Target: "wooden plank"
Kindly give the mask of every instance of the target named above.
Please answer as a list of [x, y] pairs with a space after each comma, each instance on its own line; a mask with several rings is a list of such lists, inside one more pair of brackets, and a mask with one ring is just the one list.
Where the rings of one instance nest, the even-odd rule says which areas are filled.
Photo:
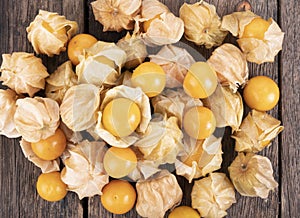
[[282, 133], [280, 150], [281, 176], [281, 181], [282, 185], [281, 192], [281, 217], [299, 217], [300, 211], [300, 188], [299, 184], [300, 174], [300, 164], [299, 160], [300, 154], [299, 140], [300, 118], [300, 110], [299, 106], [300, 100], [300, 42], [299, 30], [300, 16], [300, 2], [296, 0], [286, 1], [280, 0], [280, 22], [284, 32], [285, 32], [285, 39], [280, 63], [281, 91], [281, 117], [286, 130]]
[[[0, 217], [83, 217], [83, 209], [77, 196], [73, 193], [69, 193], [65, 199], [59, 202], [52, 203], [42, 200], [38, 195], [36, 191], [35, 185], [37, 178], [41, 172], [40, 170], [27, 160], [24, 156], [19, 145], [19, 139], [12, 140], [2, 136], [0, 139], [0, 173], [1, 177], [0, 181], [1, 191], [0, 199], [1, 205], [1, 210]], [[16, 7], [16, 2], [6, 0], [1, 2], [1, 11], [0, 22], [1, 38], [0, 45], [1, 53], [11, 53], [14, 51], [19, 51], [34, 52], [27, 39], [26, 28], [38, 13], [38, 9], [42, 9], [59, 13], [64, 15], [71, 20], [76, 20], [82, 29], [84, 25], [83, 13], [73, 13], [80, 12], [83, 8], [83, 1], [67, 1], [55, 0], [49, 1], [45, 0], [37, 1], [19, 1]], [[51, 72], [61, 63], [66, 60], [66, 54], [50, 58], [41, 55], [44, 64], [48, 67], [48, 71]]]

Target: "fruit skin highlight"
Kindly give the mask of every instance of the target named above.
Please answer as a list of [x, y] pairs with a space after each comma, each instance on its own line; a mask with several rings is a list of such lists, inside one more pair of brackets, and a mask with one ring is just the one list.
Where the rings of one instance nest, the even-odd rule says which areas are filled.
[[156, 96], [162, 92], [165, 87], [166, 83], [166, 74], [163, 69], [162, 67], [155, 63], [151, 62], [145, 62], [141, 64], [133, 71], [133, 72], [131, 80], [133, 86], [136, 87], [140, 87], [143, 91], [148, 97], [152, 97]]
[[210, 96], [216, 89], [218, 83], [217, 78], [216, 72], [205, 62], [195, 62], [189, 69], [184, 79], [183, 86], [185, 92], [190, 96], [194, 98], [206, 98]]
[[66, 196], [67, 192], [67, 186], [61, 179], [61, 173], [59, 172], [53, 172], [49, 173], [42, 173], [38, 178], [36, 186], [37, 191], [41, 198], [48, 201], [53, 202], [58, 201], [62, 199]]
[[247, 83], [243, 91], [243, 95], [245, 103], [251, 108], [260, 111], [267, 111], [273, 109], [277, 104], [279, 100], [280, 93], [279, 89], [277, 85], [271, 78], [264, 76], [257, 76], [252, 78], [251, 78]]
[[141, 119], [141, 112], [139, 107], [136, 103], [129, 99], [125, 98], [118, 98], [109, 102], [105, 107], [103, 111], [102, 119], [102, 123], [105, 129], [115, 136], [118, 137], [124, 137], [128, 136], [132, 133], [133, 133], [140, 123]]
[[58, 128], [55, 132], [55, 134], [45, 139], [40, 140], [40, 141], [35, 143], [31, 143], [31, 147], [34, 153], [40, 158], [44, 160], [54, 160], [60, 156], [64, 151], [66, 147], [67, 141], [65, 135], [62, 130]]
[[209, 109], [205, 107], [201, 106], [196, 106], [198, 107], [193, 107], [186, 112], [183, 119], [183, 126], [186, 133], [190, 136], [196, 139], [204, 139], [209, 137], [214, 131], [216, 127], [216, 122], [215, 117], [212, 111]]
[[131, 210], [134, 206], [136, 199], [136, 192], [135, 190], [129, 182], [121, 180], [113, 180], [107, 184], [102, 190], [103, 194], [101, 196], [101, 202], [104, 208], [110, 212], [116, 214], [122, 214], [126, 213]]
[[128, 175], [130, 173], [136, 168], [137, 164], [137, 157], [135, 153], [133, 152], [131, 148], [124, 148], [110, 147], [106, 152], [104, 156], [103, 162], [104, 168], [108, 175], [114, 178], [121, 178]]
[[78, 65], [79, 63], [78, 56], [83, 54], [83, 50], [89, 48], [98, 41], [95, 37], [89, 34], [78, 34], [71, 39], [68, 45], [67, 51], [69, 59], [70, 59], [73, 65]]
[[198, 212], [192, 208], [188, 206], [178, 206], [180, 207], [176, 207], [169, 215], [168, 218], [200, 218], [200, 216]]

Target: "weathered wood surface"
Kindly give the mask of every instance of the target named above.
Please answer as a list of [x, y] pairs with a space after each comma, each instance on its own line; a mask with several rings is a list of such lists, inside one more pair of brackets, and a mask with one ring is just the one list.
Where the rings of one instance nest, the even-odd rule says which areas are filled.
[[[282, 120], [286, 130], [271, 144], [273, 145], [260, 153], [270, 158], [274, 169], [274, 175], [279, 184], [278, 188], [270, 194], [267, 200], [256, 198], [243, 197], [237, 194], [237, 202], [228, 211], [228, 217], [298, 217], [300, 213], [299, 162], [299, 131], [300, 125], [299, 98], [300, 83], [299, 79], [300, 65], [300, 38], [299, 34], [300, 22], [300, 5], [298, 0], [275, 0], [257, 1], [251, 0], [253, 11], [265, 18], [273, 17], [280, 25], [285, 33], [285, 37], [283, 50], [277, 57], [274, 63], [270, 63], [259, 65], [249, 63], [250, 77], [261, 74], [269, 76], [279, 83], [281, 91], [281, 98], [277, 107], [270, 112], [274, 116]], [[35, 190], [35, 184], [40, 172], [35, 166], [25, 159], [18, 144], [18, 139], [14, 140], [0, 137], [0, 194], [0, 217], [113, 217], [139, 217], [134, 209], [124, 215], [117, 216], [109, 213], [102, 207], [98, 196], [80, 201], [74, 193], [69, 193], [64, 200], [54, 203], [49, 203], [40, 199]], [[4, 0], [0, 2], [0, 53], [10, 53], [14, 51], [22, 51], [33, 52], [32, 48], [26, 37], [25, 29], [38, 13], [38, 9], [42, 9], [57, 12], [64, 15], [71, 20], [75, 20], [79, 23], [80, 31], [93, 34], [100, 40], [111, 41], [116, 41], [123, 36], [125, 32], [119, 33], [103, 33], [101, 25], [94, 20], [90, 4], [93, 0], [54, 0], [50, 1], [46, 0], [37, 1], [31, 0], [21, 0], [17, 3], [13, 1]], [[229, 136], [224, 138], [223, 143], [224, 159], [221, 171], [227, 173], [227, 169], [235, 155], [233, 147], [234, 142]], [[209, 0], [216, 6], [218, 14], [222, 16], [234, 11], [239, 0], [226, 1], [222, 0]], [[41, 56], [50, 73], [67, 58], [66, 54], [58, 57], [49, 58]], [[191, 186], [183, 178], [178, 177], [180, 184], [184, 191], [183, 205], [189, 205]], [[179, 7], [183, 4], [184, 0], [161, 0], [177, 15]], [[208, 58], [212, 51], [187, 43], [198, 50], [204, 56]], [[227, 37], [226, 41], [234, 43], [233, 37]], [[185, 1], [193, 4], [196, 0]]]

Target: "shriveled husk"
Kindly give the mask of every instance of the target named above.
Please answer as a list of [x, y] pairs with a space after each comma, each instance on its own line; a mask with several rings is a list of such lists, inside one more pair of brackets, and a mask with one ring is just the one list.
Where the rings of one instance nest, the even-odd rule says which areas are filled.
[[84, 83], [93, 84], [100, 87], [103, 85], [113, 85], [117, 79], [120, 75], [122, 66], [126, 61], [126, 53], [120, 48], [113, 43], [104, 42], [102, 41], [98, 41], [92, 46], [84, 51], [84, 54], [79, 56], [78, 58], [80, 62], [76, 67], [76, 74], [78, 77], [78, 83], [82, 84]]
[[68, 151], [68, 156], [64, 159], [65, 168], [62, 170], [61, 175], [62, 180], [67, 186], [69, 191], [73, 191], [78, 195], [79, 199], [86, 197], [91, 197], [95, 195], [102, 195], [102, 189], [109, 181], [109, 177], [105, 171], [103, 165], [103, 158], [107, 148], [104, 142], [95, 141], [90, 143], [88, 140], [85, 140], [80, 143], [76, 145], [71, 147]]
[[[110, 89], [106, 92], [103, 100], [100, 107], [100, 111], [98, 113], [98, 119], [97, 124], [95, 128], [95, 133], [99, 135], [104, 141], [113, 146], [123, 148], [128, 147], [136, 142], [140, 138], [139, 134], [144, 134], [146, 130], [151, 119], [151, 111], [149, 99], [145, 93], [139, 88], [132, 88], [124, 85], [120, 85]], [[133, 101], [139, 107], [141, 114], [141, 120], [139, 125], [135, 131], [131, 135], [123, 137], [117, 137], [115, 136], [105, 129], [102, 123], [102, 112], [107, 104], [113, 100], [119, 98], [126, 98]]]
[[66, 20], [65, 16], [61, 16], [57, 13], [54, 13], [43, 10], [39, 10], [39, 13], [26, 29], [28, 35], [28, 39], [31, 43], [34, 49], [37, 54], [45, 54], [49, 56], [57, 55], [66, 50], [67, 43], [71, 38], [78, 30], [78, 24], [74, 21]]
[[143, 157], [148, 160], [156, 161], [160, 163], [170, 163], [170, 164], [174, 163], [179, 152], [183, 149], [181, 141], [183, 136], [182, 132], [178, 125], [178, 120], [176, 117], [172, 116], [168, 118], [165, 116], [162, 118], [155, 118], [150, 122], [146, 131], [142, 138], [134, 144], [143, 154]]
[[20, 136], [21, 136], [16, 129], [14, 121], [14, 116], [16, 109], [16, 101], [18, 97], [14, 91], [10, 89], [5, 90], [1, 89], [0, 90], [0, 112], [1, 110], [0, 117], [0, 135], [4, 135], [9, 138], [16, 138]]
[[97, 0], [91, 3], [92, 9], [96, 20], [100, 22], [103, 26], [103, 31], [115, 31], [119, 32], [124, 29], [129, 30], [133, 29], [134, 25], [134, 17], [140, 12], [140, 8], [143, 0], [130, 0], [132, 1], [124, 0], [113, 0], [109, 1], [105, 0]]
[[65, 94], [68, 89], [75, 85], [77, 85], [77, 77], [72, 68], [72, 64], [71, 61], [66, 61], [66, 62], [59, 66], [46, 80], [46, 87], [45, 91], [46, 97], [50, 98], [56, 101], [57, 101], [60, 105], [62, 101]]
[[240, 49], [233, 45], [228, 43], [226, 43], [214, 50], [214, 51], [208, 60], [207, 63], [216, 71], [219, 82], [224, 86], [229, 86], [232, 91], [236, 92], [239, 86], [243, 86], [248, 79], [248, 67], [246, 57], [240, 50]]
[[139, 215], [143, 217], [154, 218], [163, 218], [167, 210], [172, 208], [179, 204], [181, 201], [183, 193], [174, 175], [165, 170], [164, 170], [155, 178], [137, 182], [136, 184], [137, 196], [136, 210]]
[[210, 48], [214, 46], [218, 46], [221, 45], [228, 32], [221, 29], [221, 20], [216, 11], [215, 6], [204, 1], [200, 1], [202, 2], [197, 2], [193, 4], [184, 3], [181, 7], [179, 13], [180, 13], [180, 17], [184, 22], [185, 32], [185, 37], [186, 39], [195, 43], [198, 45], [205, 45], [206, 48]]
[[186, 74], [191, 65], [195, 62], [194, 58], [183, 48], [178, 47], [171, 45], [166, 45], [155, 55], [150, 55], [150, 62], [153, 62], [161, 66], [164, 70], [166, 74], [167, 79], [166, 80], [166, 87], [169, 88], [182, 87], [183, 81]]
[[59, 158], [58, 158], [54, 160], [44, 160], [38, 157], [33, 151], [30, 142], [28, 142], [22, 138], [20, 142], [20, 146], [24, 155], [28, 160], [41, 169], [42, 173], [48, 173], [58, 171], [60, 170], [59, 163], [60, 165], [60, 161]]
[[7, 85], [8, 87], [12, 89], [18, 94], [27, 93], [31, 97], [37, 92], [45, 87], [45, 78], [49, 75], [46, 68], [42, 63], [42, 60], [39, 58], [34, 56], [34, 54], [23, 52], [14, 52], [11, 54], [2, 54], [3, 61], [0, 70], [1, 74], [0, 81], [3, 81], [3, 85]]
[[60, 106], [60, 113], [63, 123], [69, 128], [73, 131], [81, 131], [86, 130], [93, 126], [97, 121], [97, 113], [99, 109], [100, 101], [100, 93], [101, 89], [91, 84], [81, 84], [79, 85], [75, 85], [68, 89], [66, 93]]
[[152, 104], [155, 113], [165, 114], [169, 117], [171, 116], [175, 116], [178, 120], [179, 127], [181, 127], [184, 113], [187, 111], [191, 108], [197, 106], [203, 106], [203, 105], [200, 99], [197, 99], [193, 98], [186, 94], [182, 88], [179, 88], [175, 90], [171, 89], [166, 89], [159, 95], [151, 99]]
[[281, 122], [275, 118], [265, 112], [255, 111], [257, 110], [252, 110], [243, 121], [239, 129], [234, 133], [232, 137], [236, 140], [235, 150], [239, 152], [252, 152], [256, 153], [271, 145], [271, 141], [282, 131], [283, 131], [284, 127], [280, 125]]
[[222, 160], [222, 146], [221, 142], [222, 138], [217, 138], [212, 135], [204, 140], [196, 140], [189, 137], [185, 137], [184, 144], [184, 151], [179, 154], [179, 158], [175, 161], [176, 174], [184, 176], [188, 180], [190, 184], [194, 178], [198, 178], [221, 168]]
[[207, 177], [202, 179], [195, 182], [192, 191], [191, 195], [192, 201], [192, 207], [198, 210], [201, 217], [217, 218], [226, 216], [227, 214], [226, 210], [231, 207], [233, 203], [236, 203], [234, 187], [224, 173], [212, 173]]
[[232, 131], [236, 131], [240, 129], [239, 128], [242, 122], [243, 114], [244, 110], [242, 97], [239, 92], [232, 92], [232, 91], [229, 87], [225, 87], [218, 85], [216, 91], [208, 98], [203, 101], [205, 106], [209, 107], [212, 111], [216, 119], [216, 126], [220, 128], [228, 126], [232, 128]]
[[53, 135], [58, 127], [60, 123], [59, 106], [57, 102], [49, 98], [36, 97], [32, 98], [27, 97], [22, 99], [18, 99], [16, 102], [17, 107], [16, 111], [14, 115], [14, 119], [15, 125], [17, 130], [24, 139], [29, 142], [37, 142], [41, 140], [41, 139], [45, 139]]
[[255, 38], [243, 38], [245, 26], [249, 24], [252, 20], [256, 18], [260, 18], [259, 16], [248, 10], [243, 12], [235, 12], [231, 14], [224, 16], [222, 22], [222, 28], [229, 31], [235, 36], [239, 38], [237, 41], [241, 49], [246, 55], [248, 61], [253, 62], [259, 64], [266, 62], [273, 62], [275, 57], [282, 48], [283, 41], [284, 37], [284, 33], [281, 30], [277, 23], [271, 18], [267, 21], [271, 24], [265, 33], [263, 40]]
[[126, 52], [127, 57], [126, 61], [124, 65], [127, 69], [131, 69], [136, 67], [143, 62], [147, 56], [148, 55], [146, 46], [143, 41], [143, 40], [133, 34], [132, 36], [128, 31], [126, 35], [126, 36], [121, 39], [117, 42], [117, 46], [118, 46]]
[[275, 189], [279, 185], [274, 179], [273, 174], [273, 170], [271, 162], [267, 157], [260, 156], [253, 153], [239, 153], [238, 155], [228, 168], [230, 178], [235, 188], [241, 195], [245, 196], [256, 197], [267, 198], [270, 191]]

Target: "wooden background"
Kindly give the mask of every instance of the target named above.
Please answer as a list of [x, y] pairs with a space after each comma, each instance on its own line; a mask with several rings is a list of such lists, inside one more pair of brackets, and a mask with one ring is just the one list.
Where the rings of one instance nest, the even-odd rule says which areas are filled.
[[[300, 66], [300, 31], [300, 5], [298, 0], [251, 0], [253, 11], [265, 19], [271, 17], [279, 23], [285, 33], [285, 37], [283, 49], [277, 57], [274, 63], [268, 63], [260, 65], [249, 64], [250, 76], [259, 75], [266, 75], [278, 82], [281, 92], [281, 98], [277, 107], [270, 112], [274, 116], [280, 119], [285, 127], [284, 132], [273, 142], [272, 146], [259, 153], [270, 158], [274, 169], [274, 175], [280, 186], [275, 191], [270, 193], [269, 198], [265, 200], [258, 198], [243, 197], [237, 194], [237, 202], [228, 211], [228, 217], [237, 217], [241, 218], [252, 217], [277, 217], [292, 218], [300, 216], [299, 158], [299, 135], [300, 131], [299, 98], [300, 82], [299, 78]], [[6, 218], [11, 217], [99, 217], [138, 217], [134, 209], [126, 214], [117, 216], [109, 213], [101, 206], [98, 196], [80, 201], [76, 195], [70, 192], [64, 200], [54, 203], [50, 203], [43, 200], [36, 194], [35, 183], [41, 171], [25, 159], [19, 146], [18, 139], [14, 140], [0, 137], [0, 217]], [[99, 40], [116, 41], [126, 33], [102, 32], [102, 26], [94, 20], [90, 4], [93, 0], [22, 0], [16, 1], [0, 0], [0, 53], [11, 53], [15, 51], [34, 52], [27, 38], [25, 29], [37, 14], [39, 9], [51, 11], [64, 15], [69, 19], [77, 21], [81, 32], [94, 34]], [[227, 173], [227, 168], [236, 154], [233, 149], [234, 142], [229, 136], [225, 136], [223, 141], [224, 159], [221, 171]], [[220, 16], [233, 12], [239, 0], [210, 0], [209, 2], [215, 5]], [[43, 62], [48, 68], [49, 72], [53, 72], [55, 68], [66, 60], [68, 56], [64, 54], [50, 59], [42, 55]], [[191, 186], [183, 178], [179, 177], [179, 182], [185, 193], [182, 205], [190, 205], [190, 196]], [[161, 0], [170, 7], [171, 11], [177, 14], [184, 0]], [[208, 59], [213, 50], [207, 50], [202, 47], [193, 46]], [[227, 36], [226, 41], [235, 43], [233, 38]], [[192, 3], [197, 2], [192, 0], [187, 2]]]

